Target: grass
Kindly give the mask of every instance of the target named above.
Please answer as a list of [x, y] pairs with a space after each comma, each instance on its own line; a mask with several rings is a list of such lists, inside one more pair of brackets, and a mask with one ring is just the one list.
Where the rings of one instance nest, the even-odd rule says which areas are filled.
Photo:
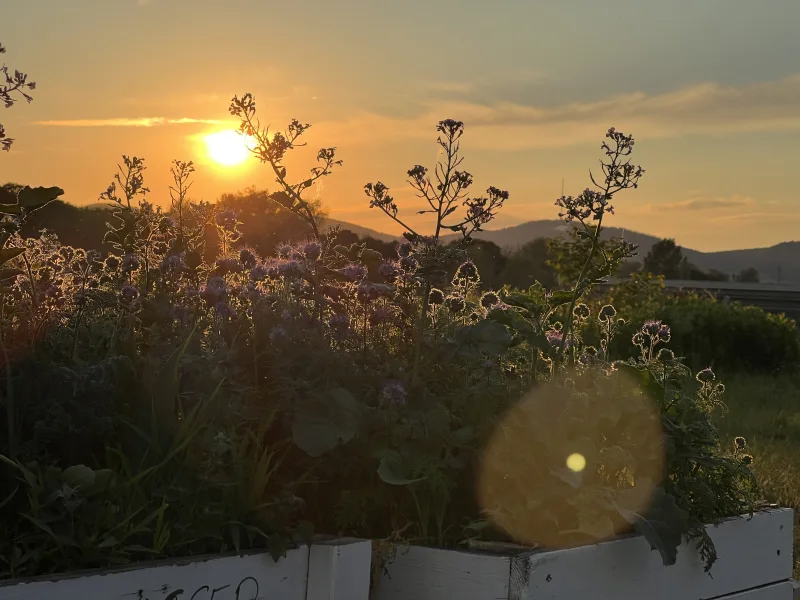
[[754, 456], [753, 467], [768, 501], [787, 507], [795, 509], [794, 576], [800, 575], [800, 490], [800, 374], [776, 376], [749, 376], [741, 375], [722, 378], [726, 385], [725, 401], [729, 412], [718, 420], [723, 442], [732, 443], [734, 437], [740, 435], [746, 438], [748, 445], [747, 451]]

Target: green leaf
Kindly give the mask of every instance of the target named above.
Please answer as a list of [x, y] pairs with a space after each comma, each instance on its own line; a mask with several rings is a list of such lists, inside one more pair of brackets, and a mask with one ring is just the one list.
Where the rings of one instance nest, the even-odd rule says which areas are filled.
[[687, 513], [677, 506], [675, 498], [665, 492], [663, 488], [656, 488], [650, 507], [645, 516], [639, 513], [619, 507], [618, 511], [620, 515], [633, 525], [636, 531], [643, 535], [653, 550], [658, 550], [665, 566], [674, 565], [677, 559], [678, 548], [689, 528]]
[[366, 263], [380, 263], [383, 259], [383, 255], [379, 252], [368, 248], [364, 248], [366, 249], [361, 250], [359, 258]]
[[55, 200], [60, 196], [64, 194], [64, 190], [58, 187], [42, 187], [32, 188], [27, 186], [19, 191], [17, 195], [19, 205], [30, 212], [38, 209], [46, 205]]
[[295, 414], [293, 424], [293, 441], [311, 457], [317, 457], [333, 449], [337, 446], [349, 442], [356, 434], [360, 418], [359, 405], [350, 392], [343, 388], [336, 388], [327, 394], [318, 396], [303, 403]]
[[20, 275], [24, 274], [23, 270], [12, 268], [0, 268], [0, 282], [5, 282], [13, 279]]
[[401, 456], [395, 452], [382, 456], [377, 472], [381, 480], [390, 485], [403, 486], [423, 481], [425, 478], [408, 479], [401, 474], [403, 470], [401, 463]]
[[477, 357], [483, 354], [498, 355], [504, 352], [511, 344], [512, 336], [503, 325], [491, 320], [484, 320], [472, 325], [467, 326], [456, 332], [455, 341], [458, 346], [458, 352], [464, 356]]
[[90, 489], [95, 483], [95, 474], [92, 469], [84, 465], [73, 465], [64, 470], [62, 474], [62, 480], [73, 489], [79, 490]]
[[0, 250], [0, 265], [4, 264], [25, 252], [25, 248], [4, 248]]

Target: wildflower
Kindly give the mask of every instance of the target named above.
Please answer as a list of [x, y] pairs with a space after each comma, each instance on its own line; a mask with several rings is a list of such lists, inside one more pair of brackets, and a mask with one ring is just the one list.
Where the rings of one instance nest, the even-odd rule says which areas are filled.
[[643, 325], [641, 331], [652, 337], [657, 337], [661, 328], [661, 321], [655, 320], [647, 320]]
[[124, 274], [132, 273], [140, 268], [140, 264], [139, 260], [135, 255], [131, 254], [126, 254], [122, 261], [122, 270]]
[[214, 306], [214, 310], [217, 316], [223, 319], [227, 319], [235, 314], [232, 308], [224, 301], [218, 301]]
[[245, 268], [252, 269], [257, 263], [257, 257], [251, 249], [247, 248], [240, 249], [239, 257], [239, 261]]
[[470, 321], [474, 323], [480, 320], [482, 316], [478, 313], [473, 311], [469, 316]]
[[220, 276], [224, 276], [232, 273], [236, 273], [242, 271], [242, 266], [239, 261], [231, 257], [217, 259], [215, 266], [215, 273]]
[[490, 309], [494, 306], [500, 303], [500, 298], [496, 293], [492, 291], [488, 291], [481, 297], [480, 302], [481, 306], [486, 310]]
[[278, 273], [283, 276], [289, 278], [300, 277], [303, 273], [303, 267], [297, 260], [284, 260], [278, 264], [277, 269]]
[[123, 304], [130, 304], [139, 297], [139, 292], [137, 288], [131, 285], [126, 285], [121, 288], [120, 293], [120, 299]]
[[552, 346], [560, 345], [563, 339], [563, 334], [561, 331], [551, 330], [546, 331], [546, 338], [548, 342]]
[[105, 266], [110, 270], [114, 271], [120, 266], [121, 262], [118, 256], [113, 255], [109, 255], [105, 261]]
[[737, 450], [741, 450], [745, 449], [746, 445], [746, 441], [744, 437], [738, 436], [737, 436], [734, 441]]
[[318, 241], [313, 241], [306, 242], [303, 247], [303, 253], [305, 257], [311, 260], [316, 260], [320, 257], [322, 252], [322, 248]]
[[748, 454], [744, 454], [741, 458], [743, 464], [747, 466], [748, 466], [752, 465], [753, 461], [753, 456]]
[[387, 279], [392, 279], [399, 275], [400, 270], [397, 263], [387, 260], [382, 263], [379, 267], [378, 271], [380, 275]]
[[657, 359], [662, 362], [670, 362], [674, 360], [675, 356], [673, 351], [667, 348], [663, 348], [659, 350], [657, 355]]
[[215, 219], [218, 226], [219, 226], [226, 230], [231, 231], [236, 228], [237, 222], [237, 213], [231, 209], [227, 209], [217, 214]]
[[715, 375], [710, 367], [704, 369], [697, 373], [696, 378], [697, 381], [703, 383], [710, 383], [716, 379]]
[[393, 406], [404, 405], [407, 401], [407, 392], [405, 386], [400, 381], [394, 380], [388, 380], [382, 387], [380, 395], [381, 404], [385, 406]]
[[445, 306], [453, 313], [458, 313], [464, 310], [466, 306], [466, 302], [462, 297], [453, 295], [449, 295], [445, 300]]
[[360, 263], [351, 262], [342, 269], [342, 274], [349, 279], [353, 281], [359, 281], [365, 279], [368, 273], [368, 270], [366, 266]]
[[583, 303], [578, 303], [575, 307], [573, 311], [573, 315], [578, 319], [587, 319], [590, 315], [590, 310], [587, 305]]
[[288, 258], [293, 249], [291, 245], [285, 243], [281, 243], [276, 246], [276, 255], [280, 258], [284, 259]]
[[596, 356], [598, 355], [598, 351], [596, 347], [589, 345], [583, 349], [584, 354], [588, 355], [589, 356]]
[[616, 309], [612, 305], [608, 304], [603, 306], [600, 311], [598, 318], [600, 322], [609, 322], [615, 317], [617, 313]]
[[494, 363], [491, 359], [487, 359], [482, 362], [481, 366], [486, 370], [490, 370], [494, 367]]
[[641, 333], [643, 332], [636, 332], [632, 337], [632, 343], [637, 346], [642, 347], [643, 347], [645, 343], [645, 339], [643, 334]]
[[376, 287], [371, 283], [367, 281], [362, 281], [357, 287], [356, 291], [356, 295], [358, 299], [362, 302], [367, 302], [372, 301], [378, 298], [379, 293]]
[[658, 340], [665, 343], [669, 342], [671, 338], [671, 333], [670, 328], [667, 324], [662, 324], [659, 329], [657, 334]]
[[215, 305], [225, 297], [227, 293], [227, 286], [224, 280], [220, 276], [216, 276], [209, 279], [205, 285], [200, 291], [199, 296], [210, 305]]
[[441, 289], [436, 288], [432, 288], [429, 294], [429, 299], [428, 297], [429, 304], [435, 306], [440, 305], [444, 302], [445, 298], [444, 294]]
[[412, 272], [417, 268], [418, 264], [417, 259], [413, 256], [408, 256], [401, 258], [399, 265], [404, 271], [408, 272]]
[[268, 271], [267, 267], [263, 264], [257, 264], [249, 271], [249, 279], [254, 282], [261, 281], [265, 280], [268, 275]]
[[177, 255], [172, 255], [165, 258], [162, 262], [160, 266], [160, 270], [164, 273], [171, 271], [181, 271], [187, 268], [181, 256]]
[[411, 243], [407, 241], [403, 241], [398, 244], [397, 249], [397, 253], [400, 258], [405, 258], [410, 256], [413, 250], [413, 247]]
[[457, 270], [453, 279], [453, 284], [456, 285], [470, 283], [478, 283], [480, 280], [480, 276], [477, 268], [471, 260], [468, 260], [460, 265]]

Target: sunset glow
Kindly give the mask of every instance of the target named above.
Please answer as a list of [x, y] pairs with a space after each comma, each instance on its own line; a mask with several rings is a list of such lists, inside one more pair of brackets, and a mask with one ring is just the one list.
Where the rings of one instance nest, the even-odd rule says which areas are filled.
[[244, 162], [252, 152], [249, 151], [255, 147], [255, 141], [249, 136], [244, 137], [235, 131], [231, 130], [226, 130], [207, 135], [204, 139], [209, 155], [213, 160], [221, 165], [229, 167], [238, 165]]

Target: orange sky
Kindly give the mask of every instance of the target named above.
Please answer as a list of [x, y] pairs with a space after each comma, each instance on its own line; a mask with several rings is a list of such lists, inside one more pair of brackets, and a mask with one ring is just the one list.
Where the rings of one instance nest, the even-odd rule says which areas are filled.
[[304, 0], [280, 4], [250, 0], [207, 1], [167, 0], [23, 0], [3, 9], [5, 63], [28, 73], [38, 83], [34, 103], [0, 111], [7, 133], [17, 139], [11, 153], [0, 155], [0, 182], [62, 186], [69, 201], [92, 204], [112, 179], [121, 154], [145, 157], [152, 201], [166, 203], [171, 159], [193, 160], [197, 167], [194, 197], [212, 200], [225, 191], [273, 185], [269, 170], [253, 161], [241, 167], [224, 168], [210, 161], [202, 136], [235, 125], [227, 111], [231, 96], [249, 91], [256, 96], [261, 120], [282, 127], [293, 117], [313, 124], [289, 169], [298, 179], [319, 147], [336, 145], [345, 165], [317, 190], [333, 217], [396, 234], [386, 217], [368, 208], [362, 185], [379, 179], [391, 187], [402, 210], [412, 213], [419, 206], [405, 183], [405, 171], [417, 163], [432, 167], [437, 155], [435, 124], [443, 117], [465, 121], [464, 167], [474, 175], [476, 192], [492, 185], [511, 191], [511, 198], [494, 227], [556, 217], [555, 201], [564, 179], [567, 193], [577, 193], [588, 185], [588, 168], [596, 166], [604, 133], [610, 125], [636, 136], [636, 159], [647, 171], [639, 189], [617, 200], [617, 214], [608, 224], [674, 238], [684, 246], [704, 250], [763, 246], [800, 238], [800, 215], [795, 177], [800, 149], [800, 44], [792, 25], [800, 21], [800, 2], [774, 0], [766, 12], [748, 0], [616, 0], [603, 8], [588, 0], [558, 3], [541, 0], [489, 3], [465, 0], [457, 10], [443, 0], [417, 0], [380, 4], [363, 0], [344, 0], [330, 5]]

